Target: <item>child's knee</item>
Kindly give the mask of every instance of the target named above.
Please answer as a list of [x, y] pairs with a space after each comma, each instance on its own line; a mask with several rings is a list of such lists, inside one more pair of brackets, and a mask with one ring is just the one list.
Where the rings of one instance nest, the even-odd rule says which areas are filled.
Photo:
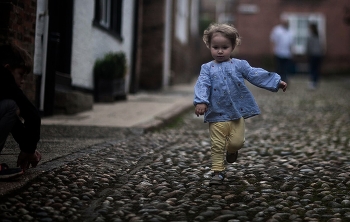
[[245, 140], [243, 138], [242, 140], [238, 140], [230, 141], [228, 144], [227, 149], [232, 152], [234, 152], [242, 148], [244, 145]]

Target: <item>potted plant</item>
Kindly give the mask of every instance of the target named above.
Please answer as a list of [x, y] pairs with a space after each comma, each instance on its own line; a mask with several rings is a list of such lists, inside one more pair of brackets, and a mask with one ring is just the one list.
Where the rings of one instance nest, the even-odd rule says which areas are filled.
[[93, 69], [94, 78], [95, 90], [94, 88], [95, 94], [95, 101], [100, 102], [112, 102], [117, 99], [121, 99], [126, 100], [125, 84], [126, 66], [126, 60], [124, 52], [109, 52], [102, 58], [96, 59]]

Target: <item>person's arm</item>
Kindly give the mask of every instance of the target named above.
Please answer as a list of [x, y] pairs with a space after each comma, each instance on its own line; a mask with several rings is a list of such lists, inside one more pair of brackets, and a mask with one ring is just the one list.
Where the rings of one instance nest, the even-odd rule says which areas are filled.
[[9, 70], [4, 67], [0, 66], [0, 100], [5, 99], [13, 99], [13, 96], [16, 94], [19, 89], [17, 85], [13, 76]]
[[207, 108], [209, 103], [210, 89], [211, 83], [209, 75], [209, 73], [210, 65], [208, 68], [208, 65], [204, 64], [201, 68], [200, 74], [194, 88], [194, 99], [193, 103], [195, 106], [195, 113], [197, 116], [202, 115], [207, 111]]
[[22, 91], [17, 85], [12, 74], [4, 67], [0, 67], [0, 99], [10, 99], [15, 101], [19, 109], [20, 116], [24, 121], [23, 127], [17, 127], [12, 133], [16, 140], [19, 144], [21, 150], [27, 153], [34, 153], [36, 149], [38, 142], [40, 138], [40, 134], [41, 118], [39, 112], [36, 107], [32, 104]]
[[203, 64], [201, 68], [200, 74], [195, 85], [194, 90], [194, 99], [193, 103], [194, 105], [201, 104], [209, 104], [209, 100], [211, 83], [209, 75], [209, 72], [210, 66], [206, 64]]
[[37, 143], [38, 143], [40, 138], [41, 118], [38, 110], [29, 100], [20, 89], [13, 98], [19, 108], [21, 117], [24, 121], [23, 125], [23, 129], [18, 132], [13, 132], [13, 134], [18, 133], [23, 134], [18, 138], [21, 138], [19, 142], [20, 147], [21, 151], [28, 153], [34, 153], [37, 147]]

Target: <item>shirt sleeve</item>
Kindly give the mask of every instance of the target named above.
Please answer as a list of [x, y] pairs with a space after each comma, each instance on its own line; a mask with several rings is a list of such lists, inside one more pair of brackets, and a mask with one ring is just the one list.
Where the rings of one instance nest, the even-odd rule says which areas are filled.
[[200, 74], [195, 85], [194, 90], [194, 99], [193, 103], [194, 105], [201, 104], [205, 104], [209, 105], [209, 101], [211, 84], [209, 73], [210, 66], [208, 64], [204, 64], [201, 68]]
[[273, 72], [269, 72], [261, 68], [257, 68], [251, 67], [247, 61], [243, 60], [242, 59], [240, 69], [242, 74], [244, 78], [252, 84], [256, 86], [273, 92], [277, 92], [278, 91], [281, 78], [278, 74]]

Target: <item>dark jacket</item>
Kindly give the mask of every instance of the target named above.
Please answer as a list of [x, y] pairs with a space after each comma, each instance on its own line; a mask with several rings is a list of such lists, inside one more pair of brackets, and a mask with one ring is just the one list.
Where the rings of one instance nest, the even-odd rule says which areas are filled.
[[15, 126], [12, 132], [11, 132], [13, 136], [18, 143], [22, 151], [30, 153], [34, 153], [36, 149], [38, 142], [40, 138], [40, 134], [41, 118], [38, 110], [29, 100], [24, 94], [22, 90], [18, 87], [13, 76], [10, 71], [0, 65], [0, 100], [9, 99], [14, 100], [20, 110], [20, 114], [24, 121], [23, 125], [19, 120]]

